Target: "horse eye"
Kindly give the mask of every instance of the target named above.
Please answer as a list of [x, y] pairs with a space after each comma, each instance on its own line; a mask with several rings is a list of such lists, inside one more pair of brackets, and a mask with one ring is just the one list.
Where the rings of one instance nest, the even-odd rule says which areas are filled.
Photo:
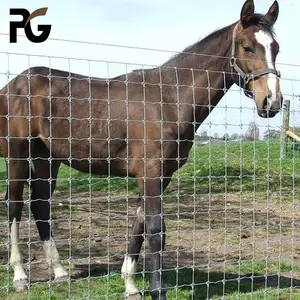
[[243, 47], [245, 51], [245, 52], [249, 52], [254, 53], [254, 50], [250, 47], [247, 46]]

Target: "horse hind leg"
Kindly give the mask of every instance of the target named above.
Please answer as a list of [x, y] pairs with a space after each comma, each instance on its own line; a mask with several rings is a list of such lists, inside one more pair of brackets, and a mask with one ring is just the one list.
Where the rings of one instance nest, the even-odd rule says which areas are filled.
[[[61, 264], [59, 254], [57, 250], [55, 242], [52, 235], [50, 210], [51, 208], [51, 199], [56, 185], [56, 181], [59, 168], [61, 162], [53, 160], [50, 165], [48, 160], [49, 156], [48, 150], [45, 145], [40, 145], [38, 152], [38, 158], [33, 159], [33, 163], [35, 168], [35, 176], [36, 178], [32, 186], [31, 203], [31, 210], [33, 214], [39, 234], [40, 239], [43, 243], [43, 247], [47, 263], [53, 272], [55, 280], [63, 280], [67, 278], [68, 274]], [[50, 184], [50, 176], [51, 174], [52, 184]]]
[[165, 246], [165, 235], [166, 229], [163, 212], [163, 201], [162, 197], [165, 187], [165, 183], [162, 184], [160, 177], [160, 167], [153, 168], [153, 164], [151, 168], [147, 168], [146, 173], [146, 177], [143, 189], [145, 192], [145, 212], [146, 216], [145, 220], [146, 224], [146, 230], [148, 242], [150, 248], [151, 266], [151, 278], [150, 287], [152, 300], [165, 300], [167, 299], [163, 276], [163, 254]]

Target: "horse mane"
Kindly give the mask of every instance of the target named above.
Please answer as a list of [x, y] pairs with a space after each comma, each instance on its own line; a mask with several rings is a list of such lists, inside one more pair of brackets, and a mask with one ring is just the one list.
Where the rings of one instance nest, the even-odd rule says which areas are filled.
[[[233, 27], [238, 23], [236, 22], [225, 27], [218, 29], [207, 35], [207, 36], [193, 44], [184, 49], [181, 53], [176, 54], [169, 59], [164, 65], [171, 65], [178, 62], [189, 55], [197, 54], [212, 55], [217, 55], [223, 51], [224, 47], [228, 47], [232, 40], [232, 33]], [[248, 26], [258, 26], [259, 29], [270, 34], [273, 38], [274, 32], [273, 25], [270, 20], [266, 15], [255, 13], [252, 18]], [[224, 37], [221, 45], [220, 41], [217, 39], [222, 36]]]

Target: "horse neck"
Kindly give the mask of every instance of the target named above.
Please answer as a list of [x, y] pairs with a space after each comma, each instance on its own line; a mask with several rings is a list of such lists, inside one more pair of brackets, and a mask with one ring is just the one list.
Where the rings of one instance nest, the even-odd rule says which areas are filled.
[[[227, 91], [234, 83], [231, 77], [230, 59], [232, 43], [232, 35], [233, 25], [216, 32], [211, 38], [207, 38], [186, 49], [183, 53], [172, 59], [164, 65], [175, 69], [175, 78], [176, 84], [181, 92], [177, 98], [182, 107], [179, 118], [181, 122], [189, 121], [190, 122], [196, 122], [196, 130], [222, 98]], [[184, 53], [192, 51], [196, 54]]]

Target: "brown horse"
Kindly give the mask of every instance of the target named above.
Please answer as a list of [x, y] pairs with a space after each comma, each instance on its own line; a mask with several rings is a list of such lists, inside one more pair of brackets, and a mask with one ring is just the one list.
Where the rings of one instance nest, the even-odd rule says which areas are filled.
[[273, 26], [278, 17], [279, 6], [276, 0], [265, 15], [255, 13], [253, 0], [247, 0], [244, 4], [238, 21], [211, 34], [172, 58], [160, 67], [147, 70], [138, 70], [113, 78], [105, 79], [88, 77], [45, 67], [32, 67], [12, 80], [1, 90], [0, 103], [0, 134], [2, 151], [6, 159], [9, 182], [6, 197], [9, 203], [9, 215], [11, 235], [11, 255], [10, 262], [14, 269], [14, 289], [23, 290], [27, 284], [27, 277], [22, 266], [22, 257], [18, 246], [19, 224], [23, 203], [24, 183], [29, 183], [32, 191], [30, 205], [44, 248], [46, 258], [57, 279], [68, 275], [62, 266], [52, 235], [50, 223], [50, 206], [60, 164], [65, 164], [80, 171], [101, 174], [137, 177], [140, 193], [136, 220], [133, 227], [133, 233], [122, 268], [127, 294], [139, 296], [133, 280], [145, 232], [149, 243], [151, 260], [151, 299], [167, 299], [162, 275], [165, 240], [165, 228], [162, 196], [174, 172], [184, 165], [193, 143], [194, 133], [228, 90], [235, 83], [245, 90], [246, 95], [254, 99], [260, 117], [274, 117], [280, 109], [282, 101], [279, 83], [279, 75], [275, 68], [275, 61], [279, 46], [274, 37]]

